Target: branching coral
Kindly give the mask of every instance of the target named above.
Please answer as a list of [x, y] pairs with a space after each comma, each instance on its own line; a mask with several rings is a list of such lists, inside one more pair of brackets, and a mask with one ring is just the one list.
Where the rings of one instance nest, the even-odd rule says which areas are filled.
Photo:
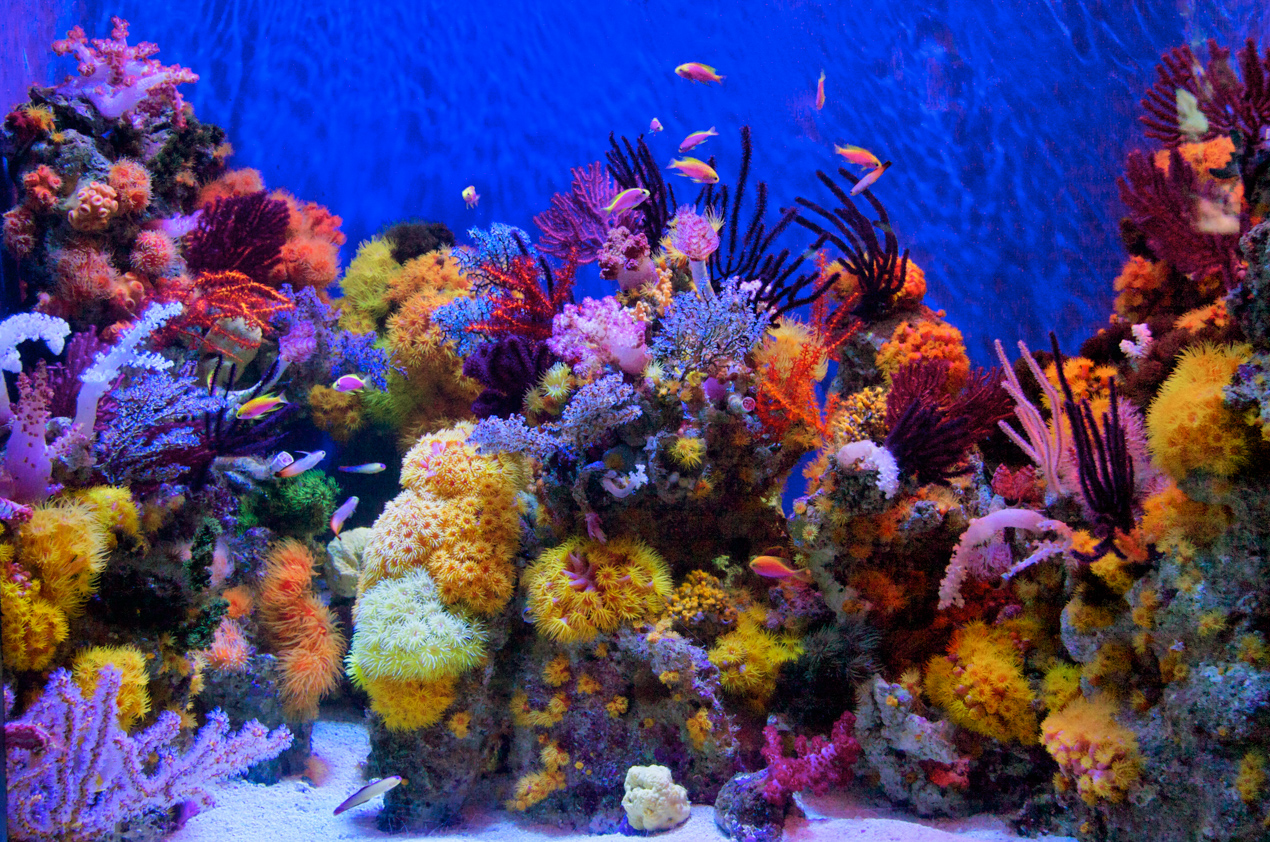
[[271, 271], [280, 259], [289, 223], [289, 211], [285, 202], [270, 198], [263, 190], [245, 196], [220, 199], [204, 211], [195, 230], [185, 240], [185, 258], [190, 270], [195, 273], [239, 272], [258, 284], [269, 284]]
[[[597, 161], [584, 167], [573, 168], [571, 191], [567, 194], [556, 193], [552, 198], [550, 208], [534, 217], [534, 222], [542, 232], [538, 247], [545, 253], [564, 260], [575, 250], [577, 261], [584, 264], [595, 261], [605, 241], [609, 224], [604, 209], [619, 191], [601, 163]], [[625, 212], [613, 220], [613, 224], [634, 228], [642, 222], [642, 215], [637, 210]]]
[[1247, 138], [1260, 138], [1262, 129], [1270, 124], [1270, 48], [1263, 59], [1258, 57], [1255, 40], [1249, 37], [1237, 54], [1242, 75], [1242, 82], [1235, 75], [1229, 61], [1230, 50], [1220, 46], [1212, 38], [1207, 42], [1209, 58], [1207, 64], [1202, 64], [1189, 46], [1177, 47], [1165, 53], [1156, 69], [1157, 80], [1144, 96], [1142, 105], [1147, 114], [1140, 118], [1148, 135], [1173, 148], [1188, 140], [1205, 140], [1237, 131]]

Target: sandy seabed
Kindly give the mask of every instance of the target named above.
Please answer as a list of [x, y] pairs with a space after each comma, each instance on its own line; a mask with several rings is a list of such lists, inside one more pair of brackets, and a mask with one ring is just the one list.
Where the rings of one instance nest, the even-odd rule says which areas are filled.
[[[561, 839], [626, 840], [637, 838], [613, 834], [590, 836], [535, 823], [496, 809], [469, 811], [463, 827], [453, 832], [430, 834], [387, 834], [376, 829], [375, 818], [382, 804], [380, 797], [335, 817], [332, 809], [362, 785], [361, 765], [369, 753], [368, 732], [358, 723], [320, 721], [314, 725], [313, 753], [330, 768], [326, 779], [318, 786], [293, 777], [270, 787], [234, 780], [213, 788], [217, 806], [192, 817], [185, 826], [168, 837], [169, 842], [309, 842], [348, 839], [430, 840], [488, 840], [492, 842], [538, 842]], [[844, 795], [800, 799], [807, 816], [792, 813], [786, 821], [784, 838], [790, 842], [942, 842], [977, 840], [1001, 842], [1018, 838], [1003, 820], [987, 815], [958, 820], [919, 820], [862, 804]], [[679, 827], [654, 837], [665, 842], [720, 842], [725, 839], [715, 826], [712, 806], [694, 805], [691, 818]], [[1076, 842], [1070, 837], [1050, 836], [1050, 842]]]

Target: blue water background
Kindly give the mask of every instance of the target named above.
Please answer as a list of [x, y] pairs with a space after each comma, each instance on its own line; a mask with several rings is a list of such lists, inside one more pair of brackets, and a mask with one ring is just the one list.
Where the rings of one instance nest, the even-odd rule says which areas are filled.
[[[162, 61], [190, 66], [203, 78], [185, 91], [201, 119], [225, 126], [236, 149], [233, 164], [261, 169], [268, 184], [325, 204], [344, 218], [346, 263], [357, 243], [402, 217], [442, 221], [459, 233], [500, 220], [529, 229], [554, 192], [569, 188], [569, 168], [602, 158], [610, 131], [635, 136], [656, 116], [667, 129], [650, 141], [658, 158], [667, 161], [688, 132], [716, 126], [721, 135], [698, 151], [717, 156], [722, 179], [732, 180], [739, 157], [738, 128], [747, 123], [755, 130], [754, 174], [771, 185], [773, 206], [786, 206], [798, 195], [828, 200], [813, 172], [836, 166], [833, 143], [862, 144], [896, 163], [875, 188], [904, 244], [927, 273], [930, 305], [946, 309], [979, 362], [990, 362], [990, 340], [1022, 338], [1037, 346], [1053, 328], [1070, 348], [1107, 319], [1113, 278], [1123, 257], [1115, 232], [1121, 211], [1114, 183], [1128, 149], [1141, 145], [1138, 102], [1162, 50], [1211, 36], [1235, 46], [1259, 15], [1256, 2], [1002, 0], [998, 2], [618, 2], [333, 2], [326, 0], [40, 1], [0, 13], [0, 92], [9, 104], [20, 97], [20, 79], [52, 81], [71, 71], [70, 61], [39, 54], [38, 43], [80, 20], [92, 36], [107, 36], [112, 13], [132, 21], [132, 39], [158, 42]], [[688, 60], [713, 64], [727, 78], [722, 86], [692, 84], [673, 75], [673, 67]], [[816, 112], [813, 91], [821, 68], [826, 72], [827, 105]], [[608, 291], [593, 271], [584, 274], [581, 293], [599, 295]], [[470, 183], [482, 196], [478, 209], [466, 210], [459, 194]], [[787, 245], [803, 247], [808, 239], [797, 233]]]

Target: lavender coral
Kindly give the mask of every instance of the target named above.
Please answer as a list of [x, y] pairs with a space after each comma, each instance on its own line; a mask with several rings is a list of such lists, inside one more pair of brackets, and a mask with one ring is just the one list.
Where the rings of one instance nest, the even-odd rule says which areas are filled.
[[[153, 725], [134, 735], [127, 734], [117, 723], [116, 706], [122, 675], [111, 665], [101, 670], [95, 691], [85, 698], [67, 670], [54, 671], [42, 696], [14, 723], [46, 733], [52, 738], [39, 747], [9, 746], [6, 753], [8, 822], [15, 839], [84, 842], [103, 838], [129, 817], [194, 799], [211, 806], [207, 785], [279, 754], [291, 744], [292, 736], [285, 726], [270, 732], [254, 720], [231, 736], [226, 714], [215, 710], [188, 750], [178, 756], [171, 745], [180, 730], [180, 716], [165, 710]], [[6, 687], [5, 706], [8, 715], [12, 697]]]
[[652, 353], [655, 358], [671, 365], [678, 376], [691, 371], [707, 371], [715, 364], [726, 360], [742, 358], [760, 341], [767, 329], [770, 319], [766, 312], [758, 313], [737, 279], [733, 278], [723, 282], [717, 294], [705, 299], [694, 293], [682, 293], [675, 296], [652, 346]]
[[[579, 262], [586, 263], [596, 260], [604, 244], [608, 228], [604, 209], [619, 191], [600, 162], [572, 169], [573, 180], [571, 192], [567, 194], [554, 194], [550, 208], [534, 217], [535, 224], [541, 229], [540, 248], [546, 253], [563, 259], [572, 251], [576, 251]], [[641, 217], [635, 211], [629, 211], [618, 217], [615, 224], [634, 228], [640, 224]]]

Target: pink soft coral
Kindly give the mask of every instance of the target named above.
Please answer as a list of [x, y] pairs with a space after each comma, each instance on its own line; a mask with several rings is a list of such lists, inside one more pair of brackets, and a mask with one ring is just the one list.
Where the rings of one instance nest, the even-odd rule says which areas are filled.
[[853, 735], [855, 716], [850, 712], [844, 712], [834, 725], [829, 738], [797, 736], [794, 741], [796, 756], [790, 757], [784, 754], [781, 734], [775, 725], [769, 724], [764, 730], [764, 745], [761, 752], [768, 764], [766, 781], [763, 788], [763, 795], [770, 803], [780, 804], [792, 793], [808, 789], [819, 796], [825, 794], [830, 787], [849, 782], [852, 777], [852, 767], [861, 754], [861, 747]]
[[88, 39], [82, 27], [76, 26], [68, 32], [66, 38], [53, 42], [52, 49], [58, 55], [73, 54], [78, 61], [79, 77], [68, 77], [56, 92], [68, 96], [82, 96], [89, 100], [104, 118], [117, 119], [136, 109], [151, 115], [159, 115], [168, 109], [172, 112], [175, 126], [185, 126], [185, 102], [176, 85], [198, 81], [199, 77], [189, 69], [178, 65], [166, 66], [151, 58], [159, 51], [157, 45], [146, 41], [130, 47], [127, 42], [128, 22], [118, 17], [112, 17], [112, 39]]
[[629, 374], [641, 373], [649, 360], [645, 343], [645, 323], [611, 296], [598, 300], [587, 297], [580, 306], [569, 304], [553, 319], [552, 335], [546, 342], [552, 352], [573, 366], [575, 375], [586, 380], [591, 380], [600, 375], [605, 365], [610, 364]]

